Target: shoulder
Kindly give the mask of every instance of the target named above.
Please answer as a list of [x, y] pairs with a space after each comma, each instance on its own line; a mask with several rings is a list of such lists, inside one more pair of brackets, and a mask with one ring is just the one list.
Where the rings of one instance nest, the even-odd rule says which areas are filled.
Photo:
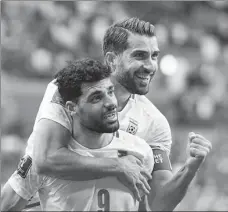
[[55, 85], [55, 80], [52, 80], [47, 86], [46, 90], [44, 95], [43, 102], [56, 103], [61, 105], [64, 106], [64, 104], [63, 100], [60, 95], [58, 91], [58, 88], [56, 84]]
[[161, 112], [147, 97], [143, 95], [135, 95], [135, 102], [137, 105], [137, 106], [141, 108], [141, 109], [148, 118], [154, 121], [155, 119], [156, 121], [163, 120], [161, 121], [167, 120], [166, 118]]
[[119, 140], [127, 147], [133, 148], [134, 149], [138, 149], [140, 151], [147, 152], [151, 149], [150, 147], [145, 140], [137, 136], [121, 130], [117, 131], [119, 132]]
[[42, 119], [48, 119], [61, 125], [67, 129], [71, 132], [72, 130], [72, 120], [70, 115], [68, 111], [65, 107], [65, 104], [58, 91], [58, 87], [55, 84], [55, 79], [48, 84], [43, 98], [38, 111], [35, 122], [34, 129], [37, 127], [38, 122]]
[[170, 151], [172, 140], [171, 131], [170, 126], [167, 119], [166, 118], [156, 107], [151, 101], [144, 96], [142, 96], [136, 95], [136, 100], [139, 107], [143, 109], [145, 117], [146, 116], [147, 116], [148, 122], [147, 135], [146, 139], [148, 144], [152, 146], [154, 145], [158, 146], [163, 147], [169, 151]]

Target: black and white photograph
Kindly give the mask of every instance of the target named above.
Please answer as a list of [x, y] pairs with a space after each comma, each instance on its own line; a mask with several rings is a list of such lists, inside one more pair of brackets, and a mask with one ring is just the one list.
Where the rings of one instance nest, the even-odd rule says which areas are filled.
[[21, 1], [1, 0], [1, 7], [1, 202], [1, 211], [169, 211], [228, 211], [228, 1], [92, 1]]

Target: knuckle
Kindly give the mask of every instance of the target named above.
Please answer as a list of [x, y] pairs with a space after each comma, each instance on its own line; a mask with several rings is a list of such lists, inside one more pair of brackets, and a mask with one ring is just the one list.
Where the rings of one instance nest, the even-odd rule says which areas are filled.
[[213, 144], [209, 143], [209, 148], [212, 149], [212, 145]]
[[146, 179], [144, 177], [140, 180], [144, 183], [146, 183]]
[[137, 183], [139, 185], [143, 185], [142, 181], [140, 180], [138, 180]]
[[198, 150], [198, 146], [194, 146], [193, 148], [192, 146], [192, 151], [194, 151], [194, 152]]
[[206, 152], [209, 153], [210, 152], [210, 148], [208, 147], [206, 147]]

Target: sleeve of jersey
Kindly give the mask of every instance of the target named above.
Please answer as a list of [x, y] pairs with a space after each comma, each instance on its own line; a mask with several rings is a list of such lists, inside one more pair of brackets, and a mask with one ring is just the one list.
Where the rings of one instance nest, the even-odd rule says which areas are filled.
[[154, 165], [153, 172], [156, 171], [161, 170], [165, 170], [172, 171], [172, 168], [169, 156], [167, 152], [163, 150], [159, 149], [153, 149]]
[[30, 157], [26, 156], [24, 156], [21, 160], [16, 171], [12, 174], [8, 181], [8, 182], [14, 191], [20, 196], [24, 199], [28, 201], [35, 195], [38, 190], [38, 189], [42, 187], [43, 179], [44, 178], [36, 174], [32, 167], [32, 161]]
[[147, 169], [151, 174], [154, 168], [154, 158], [152, 149], [150, 148], [146, 155], [144, 163], [145, 167], [147, 167]]
[[[60, 124], [71, 132], [72, 132], [72, 119], [69, 113], [65, 108], [64, 106], [58, 103], [50, 102], [43, 104], [41, 104], [36, 120], [36, 124], [37, 123], [42, 119], [48, 119]], [[35, 129], [35, 126], [34, 127]]]
[[172, 143], [171, 129], [167, 120], [162, 114], [161, 116], [160, 116], [154, 120], [153, 121], [149, 127], [148, 132], [147, 142], [151, 147], [153, 149], [160, 149], [167, 152], [169, 156]]

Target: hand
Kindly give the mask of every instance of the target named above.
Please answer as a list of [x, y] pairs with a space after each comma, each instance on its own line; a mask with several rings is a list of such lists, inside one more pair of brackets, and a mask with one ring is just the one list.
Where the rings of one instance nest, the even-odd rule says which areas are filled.
[[130, 155], [119, 158], [120, 175], [116, 177], [119, 179], [117, 180], [119, 180], [133, 192], [138, 201], [141, 201], [141, 196], [139, 190], [140, 188], [145, 194], [149, 194], [151, 189], [147, 181], [152, 179], [151, 175], [143, 166], [142, 161], [135, 157], [131, 155]]
[[192, 132], [190, 133], [189, 134], [189, 149], [190, 157], [196, 158], [197, 160], [204, 161], [204, 160], [211, 150], [212, 149], [212, 145], [210, 141], [207, 140], [207, 139], [200, 135]]

